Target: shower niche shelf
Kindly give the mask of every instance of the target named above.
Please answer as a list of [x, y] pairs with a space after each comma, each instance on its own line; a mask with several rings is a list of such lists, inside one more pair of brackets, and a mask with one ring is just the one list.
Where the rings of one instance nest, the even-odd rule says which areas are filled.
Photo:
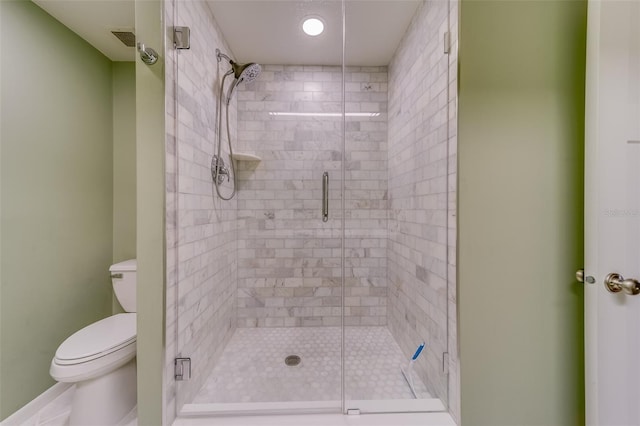
[[232, 156], [233, 160], [240, 161], [245, 161], [260, 162], [262, 158], [253, 154], [240, 152], [234, 152]]

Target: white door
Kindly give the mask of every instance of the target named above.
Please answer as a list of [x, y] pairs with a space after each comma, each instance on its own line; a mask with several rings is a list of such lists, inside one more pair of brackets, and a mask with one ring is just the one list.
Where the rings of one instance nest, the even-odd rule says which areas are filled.
[[[585, 276], [595, 282], [585, 285], [586, 371], [586, 416], [588, 425], [640, 425], [640, 295], [630, 295], [623, 291], [612, 293], [606, 289], [604, 282], [608, 274], [617, 273], [626, 279], [640, 280], [640, 0], [590, 0], [588, 10], [585, 192]], [[624, 285], [631, 287], [635, 284], [628, 280]]]

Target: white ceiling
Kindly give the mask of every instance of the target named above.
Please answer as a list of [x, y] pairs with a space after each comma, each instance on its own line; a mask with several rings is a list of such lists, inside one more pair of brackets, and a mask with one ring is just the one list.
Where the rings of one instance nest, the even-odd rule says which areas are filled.
[[135, 22], [134, 17], [134, 0], [31, 0], [36, 4], [73, 31], [113, 61], [135, 61], [135, 48], [126, 46], [110, 32], [113, 31], [134, 31]]
[[[340, 0], [243, 0], [209, 0], [217, 22], [237, 60], [241, 62], [255, 62], [263, 64], [333, 65], [342, 64], [342, 9]], [[375, 66], [388, 65], [421, 0], [346, 0], [346, 61], [348, 65]], [[304, 18], [309, 16], [320, 17], [325, 23], [325, 32], [314, 38], [303, 33], [301, 28]]]
[[[342, 39], [341, 0], [207, 0], [235, 58], [240, 62], [255, 62], [263, 64], [337, 65], [342, 63]], [[346, 61], [348, 65], [372, 66], [385, 65], [389, 63], [421, 0], [346, 0]], [[114, 61], [134, 61], [135, 48], [125, 46], [110, 31], [134, 31], [134, 0], [32, 0], [38, 5]], [[320, 17], [325, 23], [325, 32], [318, 37], [309, 37], [300, 30], [303, 19], [309, 16]], [[180, 0], [178, 0], [178, 14], [180, 14]]]

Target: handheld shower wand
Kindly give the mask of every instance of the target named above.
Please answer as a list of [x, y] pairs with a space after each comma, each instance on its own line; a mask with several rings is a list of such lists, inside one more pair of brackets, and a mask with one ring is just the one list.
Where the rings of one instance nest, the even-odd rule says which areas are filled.
[[[250, 82], [256, 79], [259, 75], [261, 71], [261, 66], [255, 63], [239, 64], [234, 61], [227, 55], [216, 49], [216, 55], [218, 63], [224, 59], [228, 61], [232, 68], [225, 73], [222, 79], [218, 100], [216, 138], [217, 147], [216, 154], [213, 155], [211, 163], [211, 173], [216, 192], [221, 199], [226, 200], [230, 200], [235, 196], [237, 185], [237, 180], [234, 161], [229, 121], [229, 105], [231, 101], [234, 89], [242, 82]], [[233, 176], [233, 190], [230, 196], [225, 196], [221, 194], [219, 187], [224, 181], [225, 176], [229, 180], [229, 169], [226, 165], [221, 155], [221, 151], [222, 139], [221, 135], [222, 121], [222, 99], [224, 95], [224, 87], [226, 78], [233, 74], [234, 79], [228, 91], [225, 101], [226, 133], [229, 150], [229, 158], [231, 173]]]

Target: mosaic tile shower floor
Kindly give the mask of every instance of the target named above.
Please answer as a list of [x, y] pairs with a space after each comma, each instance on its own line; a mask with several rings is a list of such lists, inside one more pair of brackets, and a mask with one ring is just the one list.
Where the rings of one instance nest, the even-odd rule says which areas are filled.
[[[340, 400], [340, 350], [341, 332], [339, 327], [294, 327], [288, 328], [238, 328], [231, 339], [212, 373], [194, 399], [194, 404], [215, 403], [230, 403]], [[406, 365], [409, 355], [404, 355], [386, 327], [346, 327], [345, 332], [345, 398], [354, 400], [413, 399], [412, 394], [400, 371], [400, 367]], [[424, 384], [414, 375], [414, 385], [419, 398], [427, 399], [431, 398]], [[291, 354], [301, 356], [301, 364], [292, 367], [285, 365], [284, 359]]]

